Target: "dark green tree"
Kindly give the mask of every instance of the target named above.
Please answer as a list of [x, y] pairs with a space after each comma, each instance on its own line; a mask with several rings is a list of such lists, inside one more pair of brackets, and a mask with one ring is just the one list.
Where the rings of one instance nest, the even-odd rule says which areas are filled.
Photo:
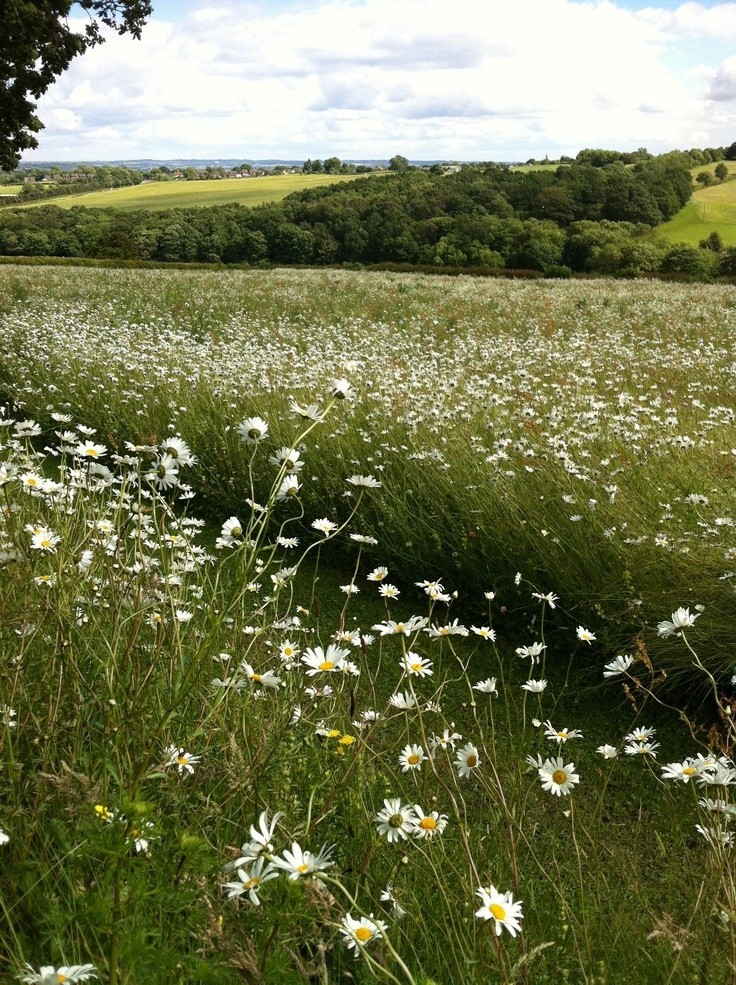
[[[35, 100], [39, 99], [62, 72], [66, 70], [74, 57], [104, 41], [103, 27], [112, 28], [121, 34], [129, 33], [138, 38], [153, 7], [148, 0], [81, 0], [77, 5], [70, 0], [1, 0], [0, 39], [0, 169], [7, 171], [17, 167], [23, 151], [39, 146], [34, 134], [44, 127], [35, 113]], [[73, 6], [80, 6], [90, 17], [83, 33], [73, 31], [67, 19]]]
[[715, 177], [720, 181], [724, 181], [728, 177], [729, 171], [727, 165], [720, 161], [716, 166], [714, 170]]
[[401, 155], [394, 155], [389, 162], [389, 169], [392, 171], [401, 172], [406, 171], [409, 167], [409, 160], [405, 157]]

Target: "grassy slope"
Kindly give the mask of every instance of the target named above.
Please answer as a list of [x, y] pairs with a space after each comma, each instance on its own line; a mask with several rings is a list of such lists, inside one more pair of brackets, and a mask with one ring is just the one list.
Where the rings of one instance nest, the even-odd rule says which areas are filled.
[[99, 191], [67, 196], [31, 203], [27, 207], [52, 204], [65, 208], [81, 205], [87, 207], [113, 207], [120, 210], [149, 209], [168, 209], [182, 207], [219, 205], [236, 202], [248, 206], [254, 206], [283, 199], [289, 194], [304, 188], [354, 180], [355, 175], [277, 175], [248, 179], [219, 179], [196, 181], [149, 182], [137, 186]]
[[[658, 228], [657, 232], [670, 242], [682, 242], [696, 246], [713, 232], [719, 232], [726, 246], [736, 246], [736, 173], [736, 162], [725, 162], [729, 168], [729, 178], [723, 183], [694, 191], [691, 201], [671, 220]], [[702, 171], [713, 172], [715, 165], [711, 164], [693, 169], [693, 178]]]

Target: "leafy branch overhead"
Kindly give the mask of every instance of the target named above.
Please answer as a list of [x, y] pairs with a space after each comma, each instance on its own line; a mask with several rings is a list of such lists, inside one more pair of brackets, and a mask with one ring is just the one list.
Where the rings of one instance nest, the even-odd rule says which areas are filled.
[[[81, 0], [77, 5], [68, 0], [4, 0], [3, 5], [3, 29], [0, 33], [0, 168], [7, 171], [17, 166], [23, 151], [39, 146], [35, 135], [44, 127], [36, 112], [35, 101], [44, 94], [59, 75], [66, 70], [75, 56], [104, 41], [103, 27], [139, 38], [153, 7], [147, 0]], [[81, 31], [74, 29], [67, 19], [74, 6], [88, 15], [89, 20]]]

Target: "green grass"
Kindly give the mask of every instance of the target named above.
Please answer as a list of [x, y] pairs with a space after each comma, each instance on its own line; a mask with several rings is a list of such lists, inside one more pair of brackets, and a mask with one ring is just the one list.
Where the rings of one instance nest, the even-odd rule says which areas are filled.
[[246, 179], [229, 179], [193, 181], [150, 182], [135, 186], [66, 196], [30, 203], [22, 207], [30, 207], [51, 204], [64, 208], [83, 206], [91, 208], [113, 208], [124, 211], [140, 209], [162, 210], [198, 206], [210, 206], [234, 203], [250, 206], [279, 201], [294, 191], [353, 180], [359, 175], [277, 175]]
[[0, 185], [0, 195], [18, 195], [21, 189], [20, 185]]
[[[681, 211], [668, 222], [658, 227], [656, 232], [672, 243], [685, 243], [696, 246], [714, 232], [719, 233], [725, 246], [736, 246], [736, 162], [725, 162], [729, 168], [729, 176], [724, 182], [705, 188], [697, 187], [691, 199]], [[713, 164], [693, 169], [693, 178], [702, 171], [713, 172], [716, 165]]]

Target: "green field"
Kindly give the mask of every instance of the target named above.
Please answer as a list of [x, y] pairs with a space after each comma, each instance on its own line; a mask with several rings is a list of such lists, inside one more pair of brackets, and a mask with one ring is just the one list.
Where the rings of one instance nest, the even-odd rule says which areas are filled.
[[0, 185], [0, 195], [18, 195], [21, 186], [17, 185]]
[[211, 206], [234, 203], [252, 206], [281, 200], [291, 193], [307, 188], [354, 180], [356, 175], [298, 175], [269, 176], [247, 179], [219, 179], [196, 181], [146, 182], [141, 185], [66, 196], [30, 203], [26, 207], [53, 204], [63, 208], [82, 206], [93, 208], [111, 207], [121, 210], [147, 209], [158, 210], [199, 206]]
[[[714, 232], [719, 233], [725, 246], [736, 246], [736, 172], [736, 162], [725, 162], [729, 168], [729, 177], [722, 183], [694, 191], [691, 200], [673, 219], [659, 227], [657, 231], [667, 240], [674, 243], [685, 243], [696, 246]], [[701, 171], [713, 172], [717, 165], [711, 164], [692, 169], [694, 180]]]

